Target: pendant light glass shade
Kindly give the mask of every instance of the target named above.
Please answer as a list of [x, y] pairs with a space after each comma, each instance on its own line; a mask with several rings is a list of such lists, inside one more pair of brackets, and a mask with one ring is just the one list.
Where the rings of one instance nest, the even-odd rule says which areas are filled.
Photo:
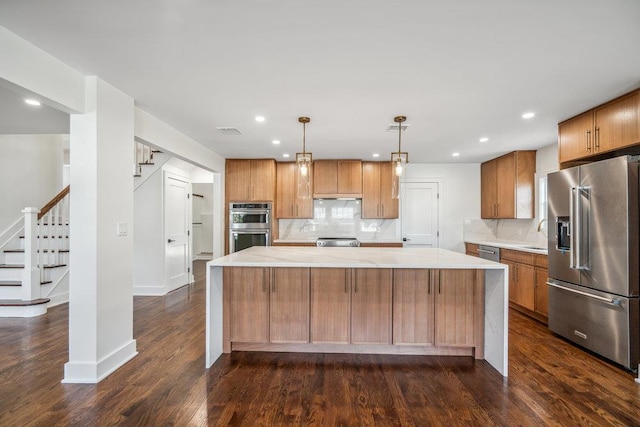
[[310, 118], [306, 117], [299, 117], [298, 121], [303, 124], [303, 149], [301, 153], [296, 153], [297, 181], [297, 192], [298, 198], [311, 198], [311, 177], [312, 153], [306, 152], [306, 124], [310, 122]]
[[398, 125], [398, 152], [391, 152], [392, 172], [392, 198], [396, 199], [400, 198], [400, 179], [405, 172], [408, 161], [408, 152], [401, 152], [401, 141], [402, 123], [406, 120], [406, 116], [398, 116], [393, 119]]

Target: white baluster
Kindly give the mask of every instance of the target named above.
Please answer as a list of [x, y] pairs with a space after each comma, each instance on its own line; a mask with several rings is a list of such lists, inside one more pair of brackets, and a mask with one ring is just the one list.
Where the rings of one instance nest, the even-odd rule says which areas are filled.
[[38, 241], [37, 237], [38, 229], [38, 221], [37, 217], [40, 210], [34, 207], [28, 207], [23, 210], [25, 223], [24, 252], [24, 267], [22, 279], [22, 300], [28, 301], [40, 298], [40, 271], [38, 267]]

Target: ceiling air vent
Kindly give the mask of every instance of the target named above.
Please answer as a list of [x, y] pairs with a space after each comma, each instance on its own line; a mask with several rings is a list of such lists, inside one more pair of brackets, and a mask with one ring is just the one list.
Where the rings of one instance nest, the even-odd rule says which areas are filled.
[[[387, 127], [386, 132], [397, 132], [398, 130], [399, 125], [397, 124], [392, 124]], [[407, 128], [411, 125], [406, 124], [402, 124], [404, 125], [401, 125], [401, 131], [403, 132], [407, 130]]]
[[238, 129], [234, 127], [216, 127], [216, 130], [225, 135], [240, 135], [242, 134], [239, 129]]

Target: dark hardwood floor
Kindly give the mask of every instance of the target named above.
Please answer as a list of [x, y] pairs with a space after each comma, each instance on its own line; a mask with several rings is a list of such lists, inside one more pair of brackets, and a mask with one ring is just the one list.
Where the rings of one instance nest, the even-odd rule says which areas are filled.
[[55, 425], [99, 426], [118, 425], [247, 425], [416, 425], [581, 425], [640, 425], [640, 384], [634, 383], [632, 374], [578, 349], [548, 332], [545, 326], [510, 310], [510, 376], [505, 380], [487, 363], [462, 357], [385, 356], [325, 354], [239, 353], [223, 355], [208, 372], [204, 368], [204, 262], [199, 262], [196, 269], [196, 283], [178, 290], [164, 297], [135, 297], [134, 336], [137, 340], [139, 355], [97, 385], [61, 384], [64, 364], [67, 360], [67, 305], [54, 307], [47, 315], [31, 319], [0, 319], [0, 426]]

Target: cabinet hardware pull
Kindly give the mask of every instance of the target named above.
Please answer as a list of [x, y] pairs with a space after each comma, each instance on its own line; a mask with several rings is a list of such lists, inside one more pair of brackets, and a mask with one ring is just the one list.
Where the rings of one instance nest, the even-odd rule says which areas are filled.
[[442, 276], [442, 272], [441, 269], [438, 273], [438, 293], [441, 294], [441, 288]]
[[599, 127], [596, 127], [595, 129], [594, 142], [594, 151], [599, 151], [600, 147], [600, 143], [599, 139], [600, 139]]
[[586, 132], [586, 149], [587, 151], [591, 151], [591, 140], [590, 142], [591, 136], [591, 132], [592, 131], [588, 130]]
[[290, 208], [291, 214], [293, 217], [294, 215], [294, 207], [295, 206], [291, 205], [291, 210]]
[[428, 276], [428, 294], [431, 294], [431, 288], [432, 284], [431, 281], [433, 273], [433, 271], [430, 271], [430, 274]]

